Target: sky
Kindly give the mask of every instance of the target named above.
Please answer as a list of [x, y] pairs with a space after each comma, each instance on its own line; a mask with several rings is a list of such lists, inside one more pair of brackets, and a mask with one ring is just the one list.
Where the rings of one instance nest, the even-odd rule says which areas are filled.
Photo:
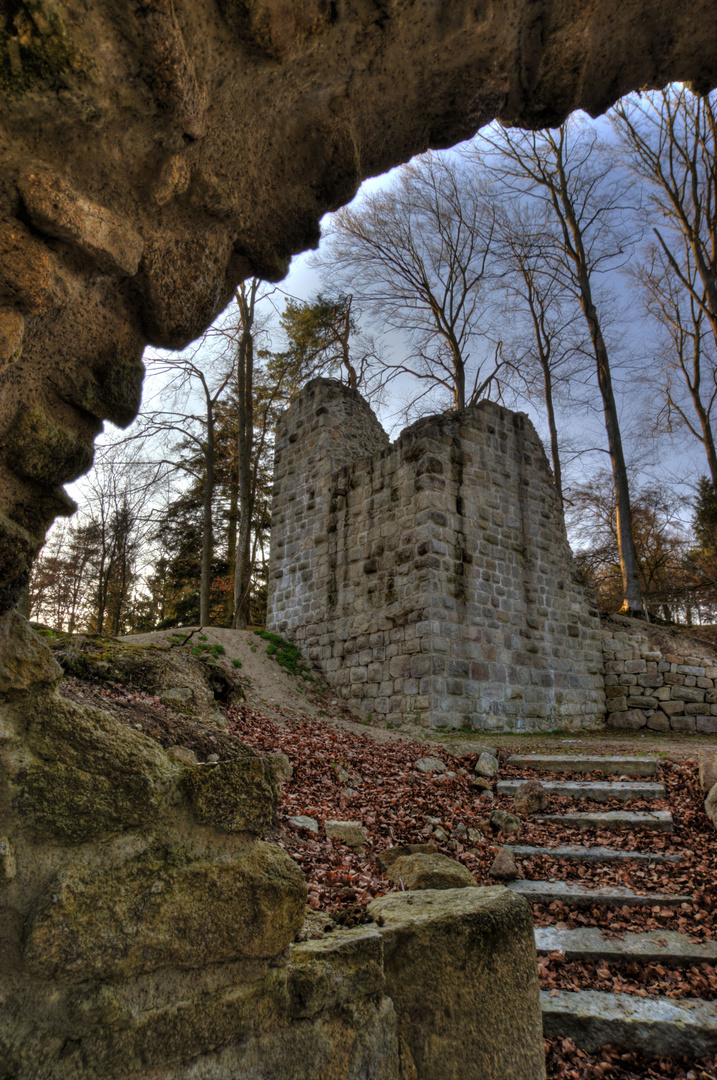
[[[683, 434], [654, 443], [645, 436], [642, 423], [645, 403], [640, 372], [641, 361], [646, 355], [645, 329], [642, 320], [636, 317], [635, 303], [624, 280], [615, 278], [614, 287], [633, 313], [620, 328], [621, 344], [628, 343], [631, 360], [615, 367], [614, 374], [617, 389], [630, 391], [621, 395], [621, 420], [628, 455], [636, 462], [636, 478], [642, 483], [655, 483], [669, 489], [683, 476], [693, 477], [695, 481], [705, 470], [699, 446]], [[562, 436], [566, 453], [565, 468], [568, 482], [587, 477], [599, 467], [607, 468], [609, 461], [604, 451], [606, 440], [600, 409], [596, 408], [592, 416], [565, 409], [561, 416]], [[281, 310], [284, 295], [306, 301], [322, 288], [321, 275], [311, 266], [312, 252], [307, 252], [293, 258], [288, 276], [276, 287], [274, 305]], [[379, 418], [393, 438], [401, 428], [397, 399], [393, 399], [382, 409], [378, 409]], [[389, 185], [398, 169], [383, 176], [366, 180], [355, 199], [359, 203], [365, 196]], [[521, 401], [519, 408], [529, 414], [545, 444], [547, 440], [547, 427], [542, 410], [529, 402]], [[144, 401], [161, 400], [161, 382], [149, 379], [145, 385]], [[80, 505], [84, 499], [87, 481], [82, 479], [67, 489]], [[567, 449], [572, 444], [596, 448], [594, 452], [571, 459]], [[388, 345], [393, 350], [401, 351], [402, 343], [394, 334]], [[691, 512], [687, 506], [682, 517], [688, 524]], [[111, 426], [106, 436], [111, 440], [115, 434]], [[689, 495], [689, 487], [682, 484], [680, 490]]]

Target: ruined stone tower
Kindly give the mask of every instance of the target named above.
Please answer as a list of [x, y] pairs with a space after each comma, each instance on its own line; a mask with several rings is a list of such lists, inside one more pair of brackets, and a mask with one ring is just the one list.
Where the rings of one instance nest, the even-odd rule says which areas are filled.
[[352, 708], [387, 723], [418, 722], [429, 727], [524, 730], [603, 726], [604, 704], [600, 626], [592, 594], [579, 579], [567, 541], [562, 513], [541, 442], [528, 418], [486, 401], [468, 410], [424, 418], [405, 430], [393, 445], [360, 394], [331, 379], [315, 379], [306, 386], [279, 421], [276, 444], [268, 626], [298, 643]]

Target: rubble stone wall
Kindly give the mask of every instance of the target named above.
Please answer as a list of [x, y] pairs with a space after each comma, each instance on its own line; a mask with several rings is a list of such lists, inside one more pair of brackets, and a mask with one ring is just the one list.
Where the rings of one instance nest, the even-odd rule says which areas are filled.
[[[19, 615], [0, 617], [0, 731], [0, 1076], [5, 1080], [365, 1080], [504, 1080], [545, 1080], [541, 1017], [531, 914], [526, 901], [500, 886], [382, 897], [381, 921], [303, 941], [307, 890], [303, 872], [279, 845], [261, 838], [273, 835], [281, 775], [277, 755], [259, 756], [233, 739], [215, 718], [203, 719], [194, 711], [177, 727], [186, 743], [164, 748], [153, 736], [105, 710], [70, 700], [59, 691], [62, 670], [48, 648]], [[154, 646], [116, 646], [113, 660], [153, 681], [168, 653]], [[222, 759], [198, 763], [190, 746], [205, 743], [210, 733], [220, 737]], [[431, 979], [431, 1010], [427, 1013], [406, 991]], [[480, 1047], [470, 1048], [470, 1030], [480, 1033]], [[197, 674], [203, 666], [190, 658], [187, 666]]]
[[562, 513], [540, 440], [528, 419], [486, 401], [468, 410], [426, 418], [407, 428], [392, 445], [364, 399], [335, 380], [317, 379], [309, 383], [281, 419], [277, 432], [268, 626], [297, 642], [352, 708], [396, 725], [408, 720], [432, 727], [523, 730], [603, 726], [604, 714], [600, 628], [593, 596], [577, 576], [566, 537]]
[[649, 633], [630, 627], [623, 630], [605, 626], [603, 630], [603, 644], [608, 727], [633, 730], [644, 728], [662, 732], [697, 733], [717, 733], [717, 659], [714, 655], [696, 654], [692, 651], [666, 651], [650, 640]]

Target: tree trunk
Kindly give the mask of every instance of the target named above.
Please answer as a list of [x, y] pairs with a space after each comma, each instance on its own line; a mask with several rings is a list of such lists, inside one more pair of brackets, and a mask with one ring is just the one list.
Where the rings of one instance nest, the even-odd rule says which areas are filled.
[[349, 385], [351, 389], [358, 390], [358, 381], [356, 369], [351, 362], [350, 355], [351, 309], [352, 301], [352, 297], [350, 297], [344, 314], [343, 327], [339, 337], [342, 353], [342, 362], [348, 373]]
[[[229, 508], [228, 517], [227, 558], [229, 579], [234, 583], [236, 572], [237, 544], [237, 533], [239, 517], [238, 500], [238, 467], [233, 467], [230, 472], [229, 485]], [[227, 625], [233, 625], [234, 608], [233, 593], [227, 596], [226, 611], [226, 617]], [[237, 446], [238, 444], [238, 429], [237, 431]]]
[[207, 394], [207, 426], [205, 452], [205, 476], [203, 504], [201, 570], [200, 587], [200, 623], [204, 626], [210, 624], [210, 599], [213, 553], [213, 522], [212, 518], [214, 483], [214, 419], [213, 410]]
[[253, 325], [255, 300], [258, 287], [258, 279], [253, 279], [248, 291], [243, 284], [236, 293], [242, 321], [242, 332], [239, 343], [237, 363], [238, 428], [237, 461], [239, 507], [239, 524], [234, 585], [234, 616], [232, 625], [236, 628], [244, 628], [248, 625], [251, 572], [251, 550], [250, 546], [253, 503], [252, 491], [253, 403]]
[[717, 453], [715, 447], [714, 437], [709, 416], [701, 400], [699, 393], [692, 391], [693, 403], [699, 419], [703, 435], [702, 439], [707, 457], [713, 489], [717, 494]]
[[[601, 394], [615, 491], [617, 539], [623, 587], [623, 601], [620, 611], [637, 618], [646, 618], [646, 611], [642, 598], [634, 538], [628, 480], [620, 431], [618, 414], [613, 391], [609, 357], [592, 297], [589, 267], [583, 243], [582, 233], [569, 192], [562, 154], [557, 162], [560, 176], [560, 190], [553, 193], [561, 201], [564, 213], [564, 229], [569, 231], [566, 242], [575, 266], [580, 306], [586, 320], [596, 362], [598, 383]], [[568, 245], [568, 237], [573, 241]]]
[[541, 348], [541, 361], [543, 365], [545, 400], [549, 426], [551, 449], [551, 454], [555, 484], [561, 507], [562, 509], [564, 504], [562, 484], [562, 475], [556, 421], [552, 391], [552, 376], [548, 359], [543, 364], [543, 353]]
[[637, 557], [633, 537], [632, 515], [629, 492], [629, 488], [616, 404], [614, 398], [608, 355], [595, 309], [589, 301], [583, 307], [589, 327], [597, 364], [598, 382], [603, 402], [603, 408], [615, 489], [617, 537], [624, 596], [621, 611], [634, 617], [645, 618], [645, 612], [640, 586]]

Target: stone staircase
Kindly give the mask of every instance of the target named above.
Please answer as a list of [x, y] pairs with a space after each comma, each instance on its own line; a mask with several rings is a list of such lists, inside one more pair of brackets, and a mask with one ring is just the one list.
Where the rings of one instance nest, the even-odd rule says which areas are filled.
[[[695, 999], [678, 1000], [621, 993], [552, 990], [540, 992], [545, 1035], [569, 1037], [590, 1053], [608, 1044], [655, 1055], [674, 1056], [685, 1054], [695, 1058], [717, 1052], [717, 1003]], [[535, 928], [537, 954], [563, 953], [568, 961], [630, 960], [676, 967], [717, 961], [717, 943], [695, 943], [683, 934], [662, 930], [626, 934], [617, 940], [604, 936], [599, 928], [565, 929], [550, 926]], [[582, 881], [539, 881], [520, 879], [507, 886], [533, 902], [548, 904], [558, 900], [572, 908], [641, 906], [678, 907], [692, 898], [613, 886], [590, 888]], [[567, 772], [618, 776], [655, 777], [658, 760], [649, 758], [535, 755], [511, 755], [507, 764], [539, 774]], [[588, 830], [673, 832], [673, 821], [670, 811], [635, 811], [579, 812], [535, 815], [534, 821]], [[558, 781], [540, 780], [547, 795], [576, 800], [605, 801], [616, 799], [624, 802], [665, 798], [665, 787], [654, 781]], [[549, 857], [591, 864], [634, 862], [678, 863], [680, 855], [631, 851], [578, 844], [550, 848], [513, 844], [508, 847], [517, 858]], [[498, 794], [513, 795], [523, 780], [503, 780], [497, 786]]]

